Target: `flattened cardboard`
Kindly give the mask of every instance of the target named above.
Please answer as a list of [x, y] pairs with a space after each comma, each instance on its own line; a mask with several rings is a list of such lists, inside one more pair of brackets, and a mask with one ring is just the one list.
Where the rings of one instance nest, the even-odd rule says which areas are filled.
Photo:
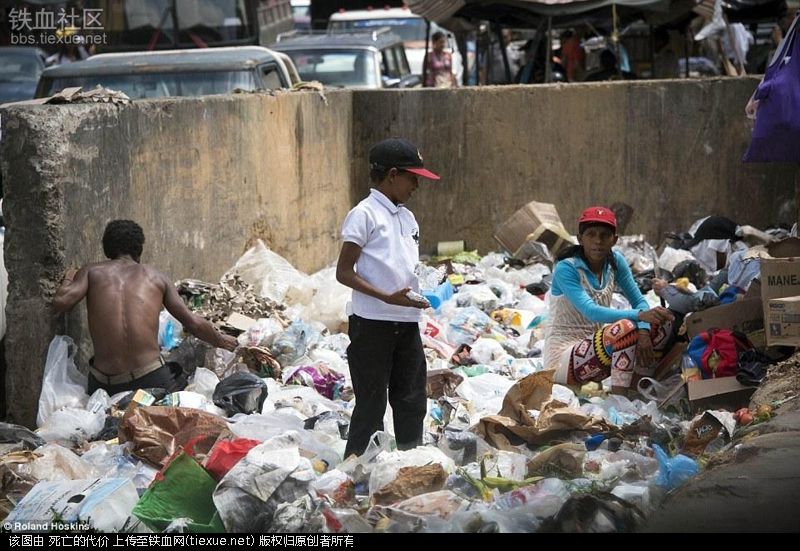
[[733, 412], [742, 407], [747, 407], [751, 396], [757, 387], [750, 387], [740, 384], [735, 377], [723, 377], [714, 379], [708, 379], [688, 382], [688, 395], [690, 403], [694, 411], [699, 411], [712, 409], [725, 409]]
[[258, 322], [254, 319], [235, 312], [233, 312], [226, 321], [227, 324], [233, 328], [242, 331], [246, 331]]
[[764, 312], [761, 298], [750, 298], [692, 313], [685, 320], [688, 336], [691, 338], [711, 328], [729, 329], [748, 334], [764, 329]]

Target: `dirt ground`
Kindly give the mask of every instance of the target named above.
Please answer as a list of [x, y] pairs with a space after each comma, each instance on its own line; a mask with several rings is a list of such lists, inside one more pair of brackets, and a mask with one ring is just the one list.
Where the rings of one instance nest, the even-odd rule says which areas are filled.
[[771, 367], [768, 372], [766, 381], [756, 390], [751, 399], [751, 410], [755, 411], [759, 405], [777, 405], [774, 412], [777, 414], [800, 410], [800, 351], [787, 360]]

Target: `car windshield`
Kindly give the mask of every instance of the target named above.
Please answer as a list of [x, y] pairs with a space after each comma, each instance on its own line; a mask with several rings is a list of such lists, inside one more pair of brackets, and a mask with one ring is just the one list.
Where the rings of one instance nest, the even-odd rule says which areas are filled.
[[247, 70], [198, 73], [155, 73], [118, 75], [59, 77], [46, 80], [43, 92], [46, 97], [67, 88], [79, 86], [87, 90], [99, 84], [107, 88], [121, 91], [133, 99], [165, 97], [170, 96], [197, 96], [229, 93], [236, 89], [251, 91], [257, 89], [256, 81], [252, 72]]
[[41, 63], [39, 63], [35, 56], [29, 55], [24, 55], [14, 52], [0, 54], [0, 81], [7, 82], [36, 82], [43, 68]]
[[390, 27], [393, 33], [399, 35], [404, 42], [415, 41], [424, 41], [426, 37], [426, 25], [423, 19], [419, 17], [411, 17], [409, 18], [392, 18], [338, 21], [334, 21], [330, 22], [330, 28], [338, 30], [373, 30], [382, 27]]
[[293, 61], [302, 80], [307, 81], [316, 80], [325, 85], [349, 87], [370, 87], [375, 88], [381, 86], [377, 76], [377, 70], [373, 53], [367, 50], [340, 49], [342, 50], [302, 50], [286, 51]]

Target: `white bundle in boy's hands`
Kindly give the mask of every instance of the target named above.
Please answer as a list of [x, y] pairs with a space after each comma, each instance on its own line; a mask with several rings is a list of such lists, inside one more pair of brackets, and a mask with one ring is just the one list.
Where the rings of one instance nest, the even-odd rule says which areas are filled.
[[406, 297], [412, 301], [426, 304], [429, 308], [430, 304], [426, 297], [412, 290], [410, 290], [406, 293]]

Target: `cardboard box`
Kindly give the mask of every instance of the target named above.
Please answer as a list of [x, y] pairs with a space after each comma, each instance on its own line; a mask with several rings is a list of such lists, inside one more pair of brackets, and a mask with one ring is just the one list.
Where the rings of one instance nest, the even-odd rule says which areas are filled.
[[774, 258], [761, 258], [761, 296], [763, 303], [765, 319], [769, 317], [769, 300], [776, 298], [791, 297], [800, 295], [800, 238], [789, 238], [767, 246], [768, 253]]
[[767, 336], [767, 341], [770, 346], [784, 345], [793, 346], [800, 346], [800, 296], [772, 299], [768, 303], [767, 323], [768, 327]]
[[725, 409], [729, 411], [735, 411], [740, 408], [749, 406], [750, 397], [758, 387], [750, 387], [740, 384], [735, 377], [721, 377], [723, 378], [708, 379], [688, 382], [688, 398], [694, 411], [700, 411], [712, 409]]
[[530, 202], [518, 210], [499, 227], [493, 236], [501, 246], [511, 254], [515, 254], [529, 239], [541, 242], [547, 245], [552, 255], [556, 255], [563, 247], [572, 244], [572, 236], [564, 227], [554, 205], [548, 203]]
[[761, 298], [750, 298], [696, 312], [686, 317], [687, 335], [691, 338], [711, 328], [719, 328], [735, 330], [746, 334], [750, 334], [764, 329], [764, 312]]

